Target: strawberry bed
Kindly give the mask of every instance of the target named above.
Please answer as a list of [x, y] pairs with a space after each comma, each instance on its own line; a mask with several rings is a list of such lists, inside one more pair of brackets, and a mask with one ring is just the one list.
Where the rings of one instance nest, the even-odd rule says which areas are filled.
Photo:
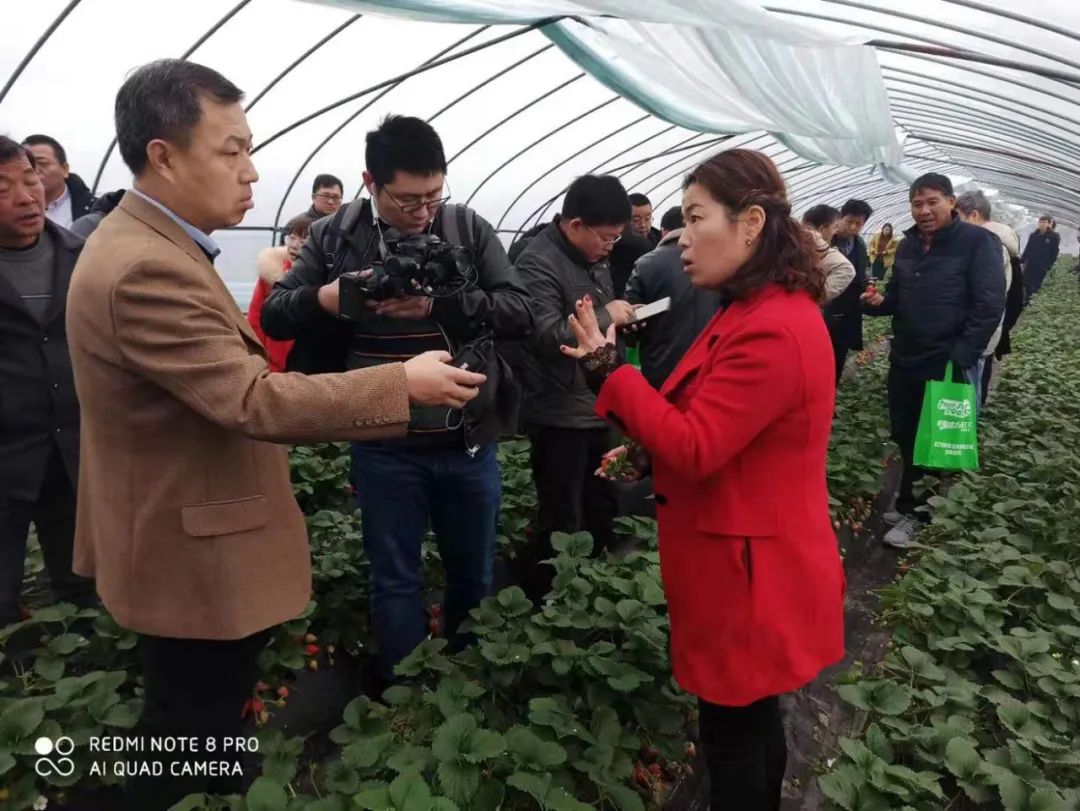
[[[309, 520], [315, 596], [304, 615], [283, 627], [261, 658], [262, 678], [244, 712], [260, 741], [259, 776], [244, 798], [192, 797], [182, 808], [263, 811], [341, 811], [348, 809], [637, 809], [693, 806], [698, 794], [692, 738], [694, 705], [670, 680], [667, 621], [659, 575], [653, 522], [629, 517], [619, 519], [619, 533], [632, 553], [595, 560], [587, 555], [590, 540], [584, 535], [558, 537], [558, 576], [547, 606], [531, 606], [518, 588], [503, 588], [474, 613], [478, 645], [452, 656], [437, 635], [441, 569], [434, 543], [424, 546], [425, 585], [431, 597], [434, 635], [401, 665], [408, 681], [375, 703], [362, 696], [364, 666], [369, 659], [368, 570], [347, 477], [346, 445], [294, 448], [291, 457], [296, 495]], [[83, 762], [69, 778], [39, 777], [33, 771], [33, 741], [66, 733], [82, 746], [92, 736], [119, 734], [133, 726], [139, 707], [132, 634], [117, 627], [106, 613], [51, 606], [35, 611], [25, 623], [6, 632], [7, 679], [0, 687], [0, 809], [25, 809], [47, 797], [52, 808], [77, 807], [86, 796], [106, 797], [114, 778], [89, 774]], [[868, 323], [868, 350], [855, 358], [840, 394], [828, 468], [833, 511], [845, 545], [854, 543], [881, 483], [883, 461], [889, 452], [884, 407], [885, 321]], [[532, 529], [536, 506], [525, 440], [515, 439], [500, 445], [504, 490], [498, 556], [508, 559]]]
[[924, 546], [904, 576], [881, 593], [882, 618], [893, 635], [889, 652], [880, 668], [852, 675], [838, 688], [841, 696], [863, 714], [858, 736], [841, 740], [835, 761], [819, 785], [835, 807], [856, 811], [989, 808], [1007, 811], [1065, 811], [1080, 808], [1080, 596], [1080, 479], [1080, 346], [1074, 334], [1080, 315], [1080, 293], [1074, 278], [1059, 271], [1026, 313], [979, 431], [983, 466], [932, 499], [933, 523], [920, 538]]

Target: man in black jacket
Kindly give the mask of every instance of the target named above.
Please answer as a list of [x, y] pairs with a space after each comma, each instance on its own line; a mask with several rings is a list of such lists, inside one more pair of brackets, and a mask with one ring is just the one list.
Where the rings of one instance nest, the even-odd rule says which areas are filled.
[[657, 249], [639, 259], [626, 288], [626, 300], [633, 305], [649, 304], [667, 297], [671, 299], [670, 311], [650, 320], [646, 329], [638, 335], [642, 373], [653, 387], [659, 389], [700, 333], [721, 307], [721, 293], [696, 287], [685, 273], [678, 242], [683, 230], [683, 219], [680, 207], [673, 207], [664, 214], [661, 223], [662, 238]]
[[85, 240], [97, 229], [103, 219], [118, 206], [125, 193], [125, 189], [120, 189], [102, 195], [96, 199], [89, 213], [75, 220], [69, 229], [75, 234]]
[[924, 471], [913, 465], [914, 448], [927, 381], [943, 379], [947, 364], [952, 361], [955, 377], [978, 387], [983, 353], [1001, 320], [1006, 303], [1001, 242], [990, 230], [962, 222], [954, 211], [956, 199], [949, 178], [932, 173], [918, 178], [910, 189], [911, 211], [916, 225], [904, 233], [885, 295], [869, 291], [861, 297], [870, 315], [893, 316], [893, 335], [888, 382], [888, 400], [892, 433], [902, 455], [904, 469], [895, 509], [884, 518], [895, 525], [883, 540], [898, 549], [911, 546], [919, 527], [918, 501], [914, 493], [914, 483]]
[[1048, 272], [1053, 267], [1059, 253], [1060, 237], [1051, 227], [1052, 219], [1049, 215], [1043, 215], [1039, 220], [1037, 230], [1030, 235], [1021, 256], [1024, 276], [1027, 286], [1027, 300], [1040, 290]]
[[663, 232], [653, 226], [653, 206], [648, 197], [642, 193], [630, 193], [629, 197], [631, 208], [630, 231], [647, 240], [654, 248], [659, 244]]
[[532, 442], [531, 458], [539, 505], [538, 526], [524, 558], [533, 567], [523, 571], [526, 591], [534, 601], [543, 597], [551, 580], [550, 567], [538, 568], [538, 562], [551, 557], [550, 533], [590, 531], [596, 554], [613, 543], [616, 502], [606, 483], [594, 475], [604, 453], [612, 447], [607, 423], [594, 414], [596, 397], [587, 386], [579, 364], [561, 353], [560, 347], [573, 342], [568, 320], [578, 299], [591, 296], [602, 332], [612, 324], [628, 325], [633, 318], [633, 306], [614, 297], [608, 259], [613, 246], [621, 239], [630, 215], [630, 202], [618, 178], [586, 175], [576, 179], [567, 190], [560, 215], [529, 243], [516, 265], [532, 299], [536, 324], [526, 355], [526, 390], [523, 413], [526, 430]]
[[849, 351], [860, 351], [863, 347], [862, 310], [859, 299], [867, 287], [867, 271], [869, 264], [867, 247], [861, 236], [861, 231], [872, 214], [872, 208], [864, 200], [850, 199], [842, 206], [840, 223], [832, 243], [851, 263], [855, 270], [855, 277], [846, 290], [831, 301], [824, 309], [826, 323], [834, 349], [836, 368], [836, 380], [839, 385]]
[[92, 193], [80, 176], [70, 171], [65, 150], [57, 140], [45, 134], [33, 134], [24, 139], [23, 143], [35, 157], [35, 164], [44, 184], [46, 199], [46, 217], [60, 226], [67, 228], [77, 219], [89, 213], [95, 199]]
[[319, 174], [314, 179], [312, 189], [312, 204], [305, 215], [313, 220], [317, 220], [335, 214], [343, 203], [343, 182], [335, 176], [330, 174]]
[[70, 278], [83, 241], [45, 219], [45, 187], [33, 164], [33, 154], [10, 139], [0, 135], [0, 347], [0, 496], [0, 626], [18, 621], [25, 552], [30, 524], [35, 526], [55, 599], [86, 606], [95, 602], [93, 582], [72, 573], [79, 438], [79, 413], [66, 340], [65, 301]]
[[[292, 269], [277, 283], [264, 305], [261, 324], [271, 339], [296, 340], [288, 360], [289, 370], [313, 373], [366, 367], [409, 358], [429, 350], [457, 352], [467, 343], [491, 333], [498, 338], [520, 338], [531, 332], [532, 318], [525, 290], [492, 227], [467, 207], [443, 205], [446, 161], [441, 140], [433, 128], [419, 118], [391, 116], [367, 136], [365, 185], [372, 198], [359, 200], [315, 224]], [[445, 633], [453, 638], [459, 624], [489, 591], [501, 486], [494, 444], [500, 432], [508, 371], [487, 341], [482, 372], [488, 377], [476, 399], [463, 409], [413, 407], [408, 436], [401, 440], [354, 444], [352, 473], [361, 510], [365, 548], [372, 563], [372, 605], [381, 676], [391, 680], [394, 666], [425, 638], [427, 625], [421, 590], [421, 542], [430, 525], [434, 529], [447, 575]], [[470, 249], [477, 277], [476, 285], [441, 297], [407, 295], [380, 301], [366, 300], [364, 313], [350, 322], [340, 318], [339, 274], [384, 262], [395, 237], [428, 233]]]

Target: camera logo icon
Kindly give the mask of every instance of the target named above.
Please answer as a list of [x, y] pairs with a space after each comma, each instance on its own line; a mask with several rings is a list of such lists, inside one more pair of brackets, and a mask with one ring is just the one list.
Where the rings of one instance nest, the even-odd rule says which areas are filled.
[[[54, 774], [61, 777], [70, 777], [75, 771], [75, 763], [69, 756], [74, 752], [75, 746], [74, 742], [70, 737], [62, 736], [54, 741], [47, 737], [41, 737], [36, 740], [34, 745], [35, 751], [40, 757], [35, 761], [35, 772], [42, 777], [47, 777]], [[54, 759], [50, 757], [52, 755], [60, 756]]]

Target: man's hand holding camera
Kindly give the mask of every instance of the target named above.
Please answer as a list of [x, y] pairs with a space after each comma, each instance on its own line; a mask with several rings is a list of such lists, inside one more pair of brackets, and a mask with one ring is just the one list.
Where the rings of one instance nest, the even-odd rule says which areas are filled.
[[378, 315], [387, 317], [419, 320], [426, 318], [432, 313], [433, 298], [425, 296], [402, 296], [381, 301], [368, 301], [365, 306], [374, 311]]
[[[419, 320], [430, 316], [433, 302], [432, 298], [425, 296], [401, 296], [383, 300], [368, 299], [364, 304], [366, 308], [381, 316]], [[318, 292], [318, 300], [321, 308], [329, 314], [338, 317], [340, 313], [340, 279], [335, 280], [321, 287]], [[369, 274], [372, 271], [365, 271], [360, 275]]]

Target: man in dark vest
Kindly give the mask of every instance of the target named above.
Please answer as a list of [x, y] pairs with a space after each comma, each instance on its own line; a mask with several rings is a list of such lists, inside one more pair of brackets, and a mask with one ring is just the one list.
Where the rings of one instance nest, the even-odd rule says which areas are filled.
[[26, 546], [31, 523], [35, 526], [55, 600], [83, 606], [96, 602], [92, 580], [72, 574], [79, 436], [79, 412], [66, 339], [65, 302], [71, 275], [83, 241], [45, 218], [45, 185], [35, 168], [33, 153], [13, 140], [0, 135], [0, 347], [0, 508], [0, 626], [18, 621]]

